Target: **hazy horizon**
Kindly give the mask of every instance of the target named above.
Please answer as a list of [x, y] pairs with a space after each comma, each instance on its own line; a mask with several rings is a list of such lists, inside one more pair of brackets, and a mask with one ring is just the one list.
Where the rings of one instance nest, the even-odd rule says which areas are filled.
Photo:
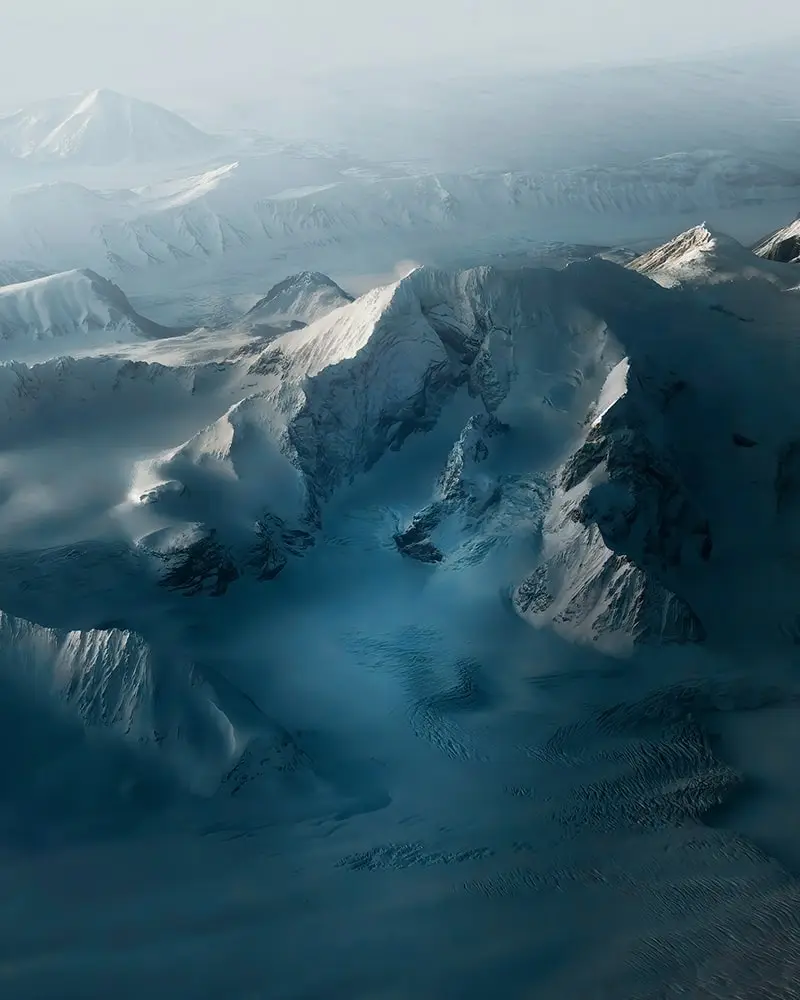
[[333, 7], [316, 0], [286, 6], [245, 0], [193, 16], [197, 6], [186, 0], [123, 0], [111, 6], [100, 0], [76, 0], [67, 7], [52, 0], [34, 1], [0, 11], [0, 90], [5, 108], [53, 96], [105, 87], [149, 99], [184, 102], [193, 95], [231, 100], [268, 90], [279, 102], [294, 85], [361, 69], [462, 74], [565, 69], [579, 66], [628, 65], [656, 59], [679, 59], [745, 46], [769, 45], [800, 34], [800, 8], [789, 0], [776, 0], [755, 10], [750, 0], [677, 0], [653, 12], [630, 0], [575, 0], [558, 8], [527, 0], [499, 0], [494, 4], [448, 1], [437, 5], [411, 0], [402, 5], [345, 0]]

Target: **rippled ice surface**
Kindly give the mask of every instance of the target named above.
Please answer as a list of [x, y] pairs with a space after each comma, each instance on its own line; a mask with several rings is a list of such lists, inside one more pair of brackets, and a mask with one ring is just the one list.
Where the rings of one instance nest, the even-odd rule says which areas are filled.
[[[4, 998], [248, 998], [508, 998], [793, 997], [800, 892], [790, 871], [796, 860], [793, 707], [800, 686], [780, 664], [729, 663], [690, 651], [648, 651], [618, 662], [532, 631], [514, 617], [501, 587], [535, 548], [535, 538], [515, 538], [473, 567], [431, 569], [399, 558], [390, 537], [405, 508], [386, 509], [379, 486], [344, 493], [324, 543], [287, 569], [276, 586], [241, 586], [230, 600], [187, 603], [187, 640], [194, 654], [223, 671], [286, 730], [292, 746], [279, 768], [273, 759], [211, 802], [176, 804], [118, 837], [24, 855], [7, 850], [0, 871], [0, 976]], [[411, 449], [406, 461], [438, 467], [440, 456]], [[402, 461], [393, 457], [385, 475], [403, 475]]]

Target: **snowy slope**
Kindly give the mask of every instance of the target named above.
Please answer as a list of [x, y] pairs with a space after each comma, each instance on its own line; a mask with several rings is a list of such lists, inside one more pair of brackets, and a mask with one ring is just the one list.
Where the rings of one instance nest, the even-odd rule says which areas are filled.
[[53, 349], [60, 353], [94, 344], [128, 340], [132, 338], [167, 336], [174, 332], [151, 322], [137, 313], [117, 286], [89, 270], [66, 272], [0, 287], [0, 351], [4, 357], [25, 357]]
[[800, 261], [800, 216], [794, 222], [767, 237], [755, 246], [754, 251], [758, 256], [771, 260], [789, 263], [796, 263]]
[[317, 272], [303, 272], [288, 277], [274, 287], [249, 310], [244, 319], [244, 323], [287, 329], [294, 325], [305, 325], [323, 317], [334, 310], [350, 304], [354, 299], [328, 277]]
[[196, 128], [182, 118], [154, 104], [125, 96], [109, 90], [99, 89], [85, 94], [57, 98], [26, 107], [0, 120], [0, 147], [15, 157], [42, 163], [50, 162], [75, 163], [94, 166], [115, 164], [120, 162], [166, 160], [188, 162], [202, 155], [213, 153], [218, 144], [217, 140]]
[[632, 269], [652, 277], [664, 286], [687, 284], [712, 286], [736, 280], [761, 280], [788, 287], [794, 283], [791, 271], [781, 266], [770, 263], [768, 253], [756, 257], [753, 252], [731, 237], [716, 231], [705, 223], [691, 229], [672, 240], [636, 258], [629, 265]]

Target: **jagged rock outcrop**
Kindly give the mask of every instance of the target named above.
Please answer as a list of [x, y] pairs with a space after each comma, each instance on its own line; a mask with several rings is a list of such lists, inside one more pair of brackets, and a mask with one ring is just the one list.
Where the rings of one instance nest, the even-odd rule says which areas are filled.
[[217, 539], [215, 530], [196, 524], [177, 531], [166, 529], [155, 532], [145, 537], [138, 545], [139, 551], [152, 559], [156, 566], [155, 577], [162, 586], [189, 596], [204, 594], [216, 597], [223, 595], [231, 583], [239, 577], [240, 573], [231, 551]]
[[491, 415], [484, 412], [471, 418], [460, 436], [436, 485], [432, 501], [415, 515], [406, 527], [396, 533], [393, 540], [401, 554], [424, 563], [479, 561], [496, 545], [507, 541], [518, 527], [519, 521], [524, 517], [527, 531], [536, 519], [543, 519], [550, 493], [548, 479], [545, 475], [513, 473], [504, 470], [502, 463], [490, 462], [493, 451], [510, 429]]

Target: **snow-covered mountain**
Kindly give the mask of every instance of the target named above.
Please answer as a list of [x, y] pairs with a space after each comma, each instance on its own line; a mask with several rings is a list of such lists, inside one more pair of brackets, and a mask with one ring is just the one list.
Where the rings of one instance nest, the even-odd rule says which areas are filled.
[[354, 299], [327, 276], [318, 272], [302, 272], [288, 277], [276, 285], [250, 309], [244, 318], [244, 322], [250, 325], [262, 325], [277, 329], [287, 330], [294, 326], [305, 326], [335, 310], [351, 303]]
[[122, 95], [110, 90], [98, 89], [88, 93], [56, 98], [25, 107], [0, 119], [0, 149], [15, 157], [40, 163], [54, 162], [97, 166], [131, 162], [165, 161], [188, 162], [211, 154], [220, 147], [217, 139], [201, 131], [179, 116], [157, 105]]
[[[353, 301], [321, 273], [296, 274], [264, 298], [269, 318], [299, 325], [280, 334], [259, 324], [149, 340], [136, 333], [103, 352], [104, 327], [85, 356], [0, 363], [0, 804], [7, 898], [17, 907], [6, 931], [34, 960], [7, 964], [6, 975], [20, 996], [84, 995], [99, 975], [106, 996], [123, 968], [138, 996], [167, 978], [176, 997], [196, 994], [198, 967], [214, 995], [276, 988], [288, 994], [372, 997], [390, 959], [413, 995], [426, 996], [431, 967], [466, 998], [524, 981], [543, 997], [665, 995], [790, 997], [796, 978], [784, 957], [797, 954], [797, 880], [774, 856], [794, 848], [772, 811], [761, 820], [746, 797], [748, 777], [775, 781], [782, 811], [797, 800], [792, 754], [775, 753], [766, 735], [794, 739], [799, 688], [793, 661], [800, 631], [800, 414], [796, 402], [800, 314], [795, 266], [760, 258], [713, 228], [697, 225], [629, 266], [594, 258], [558, 270], [509, 266], [452, 270], [422, 267]], [[46, 289], [64, 286], [114, 301], [94, 275], [81, 272], [34, 281], [14, 307], [29, 325], [57, 312]], [[113, 914], [114, 962], [73, 957]], [[463, 965], [507, 913], [502, 947]], [[329, 978], [353, 936], [352, 966], [340, 990]], [[362, 945], [376, 925], [382, 942], [374, 962]], [[181, 948], [162, 948], [164, 928], [179, 925]], [[340, 922], [347, 929], [329, 953], [321, 944]]]
[[[58, 336], [79, 331], [129, 342], [114, 349], [137, 360], [97, 357], [0, 368], [0, 398], [10, 441], [47, 443], [41, 428], [55, 425], [84, 443], [93, 434], [108, 435], [119, 460], [106, 501], [94, 496], [75, 524], [95, 524], [98, 503], [110, 505], [116, 538], [106, 561], [83, 539], [63, 567], [16, 554], [12, 579], [24, 589], [0, 588], [0, 608], [35, 622], [74, 571], [103, 615], [87, 617], [94, 627], [123, 613], [113, 580], [116, 572], [167, 593], [222, 596], [248, 580], [275, 581], [335, 533], [342, 503], [358, 482], [383, 482], [392, 456], [426, 437], [441, 457], [437, 475], [407, 470], [402, 488], [417, 497], [386, 529], [386, 540], [399, 559], [420, 561], [443, 573], [458, 572], [523, 545], [534, 550], [505, 567], [502, 581], [522, 618], [612, 650], [632, 641], [708, 641], [725, 646], [734, 631], [756, 630], [763, 644], [779, 644], [796, 633], [797, 601], [791, 582], [793, 490], [800, 428], [789, 383], [798, 367], [796, 330], [800, 308], [788, 265], [761, 260], [731, 239], [700, 226], [625, 267], [597, 258], [561, 270], [480, 268], [457, 273], [422, 268], [353, 302], [322, 274], [297, 275], [265, 298], [270, 320], [309, 325], [264, 339], [257, 333], [233, 351], [221, 332], [211, 353], [193, 335], [169, 342], [164, 364], [141, 360], [142, 335], [152, 336], [115, 288], [89, 272], [76, 272], [0, 289], [0, 316], [14, 335]], [[15, 506], [12, 474], [5, 514], [16, 538], [66, 537], [29, 508]], [[762, 596], [753, 608], [752, 580]], [[383, 490], [400, 489], [389, 477]]]
[[776, 261], [795, 263], [800, 262], [800, 215], [794, 222], [770, 235], [756, 245], [754, 252], [763, 258]]
[[133, 338], [149, 338], [169, 336], [175, 332], [150, 321], [136, 312], [119, 287], [90, 270], [75, 270], [0, 286], [0, 353], [3, 357], [23, 358], [53, 350], [62, 353], [99, 344], [128, 341]]
[[[452, 434], [451, 453], [430, 504], [399, 527], [396, 540], [399, 553], [446, 566], [454, 551], [488, 551], [501, 537], [507, 545], [521, 524], [538, 535], [548, 559], [532, 572], [544, 589], [534, 598], [531, 582], [517, 591], [517, 607], [569, 633], [613, 644], [626, 638], [696, 639], [709, 634], [724, 642], [731, 607], [746, 622], [746, 594], [734, 582], [770, 573], [780, 580], [774, 486], [799, 434], [787, 392], [775, 389], [777, 411], [754, 418], [766, 379], [780, 386], [795, 368], [794, 340], [774, 335], [797, 322], [797, 299], [776, 279], [753, 284], [749, 273], [723, 269], [712, 281], [703, 278], [721, 256], [773, 270], [733, 241], [698, 227], [636, 264], [662, 283], [601, 259], [573, 265], [563, 271], [480, 269], [454, 274], [423, 268], [259, 349], [257, 341], [230, 364], [233, 383], [249, 389], [214, 422], [137, 467], [131, 517], [154, 528], [136, 541], [140, 555], [163, 569], [161, 582], [193, 592], [222, 593], [241, 576], [271, 579], [326, 534], [326, 507], [346, 487], [422, 431]], [[793, 628], [793, 591], [772, 598], [770, 642]], [[719, 496], [738, 495], [759, 545], [744, 541]], [[516, 440], [539, 442], [527, 460], [513, 453]], [[702, 421], [711, 429], [700, 448], [692, 430]], [[750, 311], [730, 307], [731, 297], [747, 294]], [[679, 268], [687, 266], [694, 282], [674, 283]], [[450, 425], [465, 404], [472, 412], [459, 427]]]
[[[0, 365], [0, 450], [0, 682], [23, 708], [20, 725], [52, 729], [61, 770], [34, 755], [12, 788], [0, 782], [0, 833], [46, 821], [63, 834], [72, 808], [94, 829], [110, 802], [122, 817], [151, 813], [155, 803], [181, 796], [218, 798], [275, 780], [331, 790], [323, 760], [307, 758], [296, 739], [249, 701], [254, 648], [244, 642], [242, 673], [226, 677], [217, 667], [253, 613], [273, 644], [290, 640], [298, 612], [313, 617], [315, 588], [326, 580], [342, 601], [370, 560], [378, 560], [374, 600], [423, 579], [434, 607], [439, 592], [503, 594], [532, 643], [543, 632], [614, 655], [646, 647], [701, 645], [720, 654], [751, 645], [779, 656], [800, 635], [800, 601], [795, 583], [800, 425], [792, 389], [798, 368], [800, 301], [792, 284], [777, 279], [792, 267], [758, 259], [730, 239], [701, 225], [627, 267], [597, 259], [555, 270], [479, 268], [457, 273], [424, 268], [351, 302], [322, 275], [297, 276], [271, 298], [285, 318], [331, 294], [337, 305], [302, 328], [265, 338], [256, 331], [234, 351], [224, 330], [151, 343], [124, 312], [129, 339], [104, 356]], [[18, 318], [52, 331], [65, 301], [96, 318], [103, 338], [116, 296], [92, 274], [74, 273], [0, 290]], [[94, 775], [80, 800], [75, 793], [82, 770]], [[139, 789], [133, 799], [117, 800], [119, 783]], [[142, 359], [142, 348], [163, 350], [163, 362]], [[90, 741], [67, 753], [76, 732], [87, 733]], [[370, 635], [379, 624], [364, 611]]]
[[734, 279], [755, 279], [788, 286], [795, 283], [794, 273], [778, 264], [771, 264], [765, 253], [762, 259], [735, 239], [713, 229], [705, 223], [693, 228], [664, 244], [634, 259], [629, 265], [632, 269], [649, 276], [666, 287], [681, 285], [707, 286], [728, 285]]

